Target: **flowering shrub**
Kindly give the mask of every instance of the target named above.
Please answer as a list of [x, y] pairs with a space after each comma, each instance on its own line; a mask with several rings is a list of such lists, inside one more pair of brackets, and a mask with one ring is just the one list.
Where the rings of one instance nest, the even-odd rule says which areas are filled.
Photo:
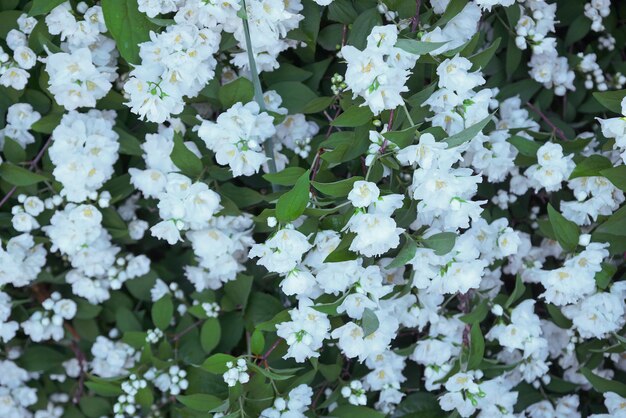
[[192, 417], [521, 418], [626, 417], [626, 204], [626, 83], [624, 54], [626, 3], [605, 0], [1, 0], [0, 9], [0, 183], [0, 416], [9, 418]]

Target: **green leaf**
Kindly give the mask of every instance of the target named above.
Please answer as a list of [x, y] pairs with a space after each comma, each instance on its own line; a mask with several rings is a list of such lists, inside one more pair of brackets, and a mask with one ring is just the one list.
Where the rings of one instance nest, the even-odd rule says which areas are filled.
[[276, 216], [279, 221], [284, 223], [288, 223], [293, 221], [303, 214], [307, 204], [309, 201], [309, 191], [310, 183], [309, 178], [310, 170], [306, 170], [299, 178], [293, 188], [281, 196], [276, 203]]
[[316, 97], [308, 102], [304, 107], [302, 113], [307, 114], [317, 113], [322, 111], [328, 108], [334, 101], [334, 97]]
[[592, 235], [593, 241], [606, 242], [610, 243], [610, 250], [612, 254], [618, 254], [626, 252], [626, 206], [624, 206], [614, 213], [603, 223], [596, 228]]
[[10, 137], [4, 137], [4, 144], [3, 151], [4, 155], [9, 162], [15, 163], [19, 163], [24, 161], [26, 157], [25, 149]]
[[344, 112], [338, 116], [335, 120], [331, 122], [331, 126], [342, 127], [354, 127], [361, 126], [369, 122], [373, 118], [373, 114], [370, 109], [366, 106], [357, 106], [355, 105], [350, 107]]
[[115, 397], [121, 395], [123, 392], [119, 386], [115, 384], [109, 382], [103, 381], [85, 381], [85, 386], [97, 394], [101, 396], [110, 397]]
[[600, 175], [606, 178], [616, 187], [623, 191], [626, 191], [626, 165], [618, 165], [620, 166], [600, 170]]
[[36, 16], [46, 14], [67, 0], [33, 0], [31, 8], [28, 14], [31, 16]]
[[269, 182], [273, 184], [281, 185], [286, 186], [293, 186], [306, 170], [300, 167], [288, 167], [283, 170], [281, 172], [264, 174], [263, 177], [265, 179]]
[[218, 96], [222, 106], [226, 109], [231, 107], [236, 103], [240, 102], [244, 104], [252, 101], [254, 97], [254, 87], [251, 81], [244, 77], [241, 77], [233, 81], [222, 86], [219, 91]]
[[415, 240], [408, 236], [407, 235], [406, 242], [402, 248], [399, 253], [389, 264], [385, 266], [385, 269], [393, 269], [405, 266], [407, 264], [413, 259], [416, 253], [417, 247]]
[[575, 168], [572, 172], [569, 178], [570, 180], [576, 178], [583, 177], [600, 176], [602, 170], [608, 169], [612, 167], [611, 161], [607, 158], [603, 156], [599, 155], [590, 155], [577, 164]]
[[444, 416], [435, 395], [424, 391], [420, 391], [409, 395], [403, 399], [394, 412], [392, 418], [440, 418]]
[[361, 325], [363, 329], [364, 334], [364, 338], [370, 335], [376, 331], [379, 327], [379, 321], [377, 316], [370, 308], [365, 308], [363, 312], [362, 320], [361, 321]]
[[489, 115], [488, 117], [456, 134], [453, 135], [444, 140], [448, 145], [448, 148], [452, 148], [460, 145], [471, 140], [479, 134], [482, 130], [492, 119], [493, 115]]
[[361, 406], [345, 405], [339, 406], [330, 413], [330, 417], [345, 418], [383, 418], [386, 416], [379, 412], [369, 408]]
[[615, 113], [621, 114], [621, 103], [623, 99], [626, 95], [626, 88], [621, 90], [617, 90], [601, 92], [594, 92], [592, 96], [606, 108]]
[[263, 334], [260, 330], [256, 329], [252, 334], [250, 338], [250, 348], [253, 354], [262, 355], [265, 345], [265, 339]]
[[595, 390], [601, 393], [614, 392], [622, 397], [626, 397], [626, 384], [623, 383], [617, 380], [610, 380], [599, 376], [593, 373], [592, 371], [585, 367], [583, 367], [578, 371], [584, 375], [591, 384]]
[[80, 398], [79, 404], [81, 409], [86, 416], [90, 418], [99, 418], [108, 414], [110, 410], [111, 406], [108, 401], [102, 398], [96, 397], [88, 397], [84, 396]]
[[140, 64], [141, 60], [139, 56], [139, 44], [150, 40], [150, 31], [157, 31], [158, 26], [150, 21], [146, 15], [138, 10], [137, 0], [102, 0], [101, 3], [104, 18], [109, 32], [116, 42], [117, 47], [122, 57], [130, 64]]
[[535, 142], [529, 139], [517, 135], [510, 137], [507, 141], [513, 145], [519, 152], [521, 154], [528, 157], [536, 158], [537, 152], [541, 146], [541, 143]]
[[175, 398], [184, 405], [196, 411], [207, 412], [212, 410], [220, 406], [224, 401], [213, 395], [206, 394], [196, 393], [198, 394], [186, 395], [180, 395]]
[[221, 329], [220, 324], [218, 320], [214, 318], [208, 318], [204, 323], [201, 329], [200, 334], [200, 339], [201, 345], [203, 349], [206, 353], [210, 353], [219, 343], [221, 336]]
[[376, 7], [373, 7], [359, 14], [352, 25], [347, 38], [347, 43], [359, 49], [364, 49], [366, 45], [368, 36], [374, 27], [379, 25], [383, 22], [381, 16]]
[[424, 42], [411, 39], [399, 39], [396, 43], [395, 47], [399, 48], [407, 52], [417, 55], [424, 55], [429, 53], [439, 48], [448, 42]]
[[0, 165], [0, 177], [12, 185], [20, 187], [33, 185], [50, 179], [48, 177], [35, 173], [23, 168], [6, 162]]
[[157, 302], [153, 304], [151, 311], [152, 319], [155, 326], [160, 329], [164, 330], [169, 327], [171, 321], [174, 313], [174, 308], [172, 300], [170, 295], [163, 295]]
[[174, 146], [170, 156], [174, 164], [187, 176], [193, 179], [198, 178], [201, 174], [203, 170], [203, 164], [199, 157], [192, 152], [184, 143], [182, 136], [176, 132], [174, 135]]
[[304, 109], [311, 101], [317, 98], [317, 94], [304, 84], [300, 82], [288, 81], [274, 84], [269, 87], [271, 90], [275, 90], [282, 98], [282, 106], [288, 109], [290, 114], [303, 113]]
[[575, 250], [578, 244], [579, 237], [580, 233], [579, 228], [575, 223], [566, 219], [566, 218], [553, 208], [551, 204], [548, 204], [548, 216], [553, 230], [557, 240], [563, 249], [570, 252]]
[[287, 380], [295, 376], [292, 374], [281, 374], [259, 366], [251, 362], [248, 362], [248, 367], [253, 370], [272, 380], [278, 381]]
[[617, 267], [611, 264], [607, 263], [602, 263], [602, 270], [596, 273], [594, 278], [598, 287], [603, 290], [607, 289], [613, 277], [617, 271]]
[[555, 324], [561, 328], [566, 329], [570, 329], [572, 326], [572, 322], [566, 317], [562, 313], [558, 307], [552, 304], [546, 304], [547, 311]]
[[137, 156], [142, 156], [143, 153], [140, 142], [137, 138], [128, 132], [124, 129], [119, 127], [115, 127], [114, 130], [119, 136], [120, 152], [121, 154]]
[[468, 2], [468, 0], [451, 0], [446, 8], [446, 9], [440, 18], [435, 24], [435, 26], [441, 26], [447, 23], [461, 12]]
[[314, 188], [328, 196], [337, 197], [343, 197], [347, 196], [352, 189], [353, 185], [356, 181], [363, 180], [364, 177], [356, 176], [350, 178], [331, 183], [323, 183], [312, 181], [311, 184]]
[[504, 308], [508, 308], [514, 304], [525, 292], [526, 288], [524, 284], [520, 275], [518, 274], [516, 278], [515, 286], [513, 292], [509, 296], [504, 304]]
[[211, 356], [204, 361], [201, 367], [206, 371], [213, 374], [221, 374], [225, 373], [228, 369], [225, 363], [232, 362], [233, 364], [236, 362], [236, 358], [230, 355], [226, 354], [219, 353]]
[[489, 63], [493, 57], [501, 42], [501, 38], [497, 38], [489, 47], [484, 49], [476, 54], [468, 58], [473, 64], [471, 70], [473, 71], [486, 68]]
[[483, 358], [485, 349], [485, 344], [483, 335], [479, 323], [474, 323], [471, 328], [470, 335], [470, 350], [468, 362], [467, 366], [469, 370], [478, 368]]
[[43, 117], [32, 125], [31, 129], [35, 132], [49, 134], [53, 132], [53, 131], [59, 124], [63, 115], [62, 113], [53, 112]]
[[462, 321], [467, 324], [479, 324], [487, 315], [489, 311], [489, 299], [486, 298], [480, 302], [476, 308], [471, 312], [467, 314], [463, 315], [459, 318]]
[[39, 345], [32, 345], [27, 347], [19, 359], [19, 364], [28, 371], [37, 372], [45, 372], [61, 365], [63, 361], [67, 360], [67, 358], [57, 350], [50, 347]]
[[431, 236], [422, 240], [424, 247], [429, 248], [434, 250], [436, 255], [441, 256], [446, 254], [450, 252], [454, 247], [457, 238], [457, 234], [450, 232], [442, 232]]

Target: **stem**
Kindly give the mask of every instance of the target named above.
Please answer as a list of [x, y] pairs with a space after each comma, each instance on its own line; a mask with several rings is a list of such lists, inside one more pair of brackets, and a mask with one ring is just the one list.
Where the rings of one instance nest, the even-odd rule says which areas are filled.
[[[265, 103], [263, 97], [263, 92], [254, 56], [248, 20], [246, 0], [242, 0], [243, 11], [244, 15], [242, 18], [245, 35], [245, 40], [251, 75], [252, 81], [254, 88], [254, 97], [259, 106], [261, 111], [266, 111]], [[276, 173], [276, 164], [274, 158], [273, 138], [270, 137], [265, 141], [264, 146], [265, 153], [268, 158], [268, 165], [270, 173]], [[277, 186], [272, 183], [272, 189], [275, 193], [277, 190]]]
[[555, 134], [561, 139], [565, 141], [567, 141], [568, 140], [566, 136], [561, 129], [556, 126], [541, 110], [529, 102], [527, 102], [527, 106], [537, 113], [545, 123], [549, 125], [552, 129], [553, 130], [553, 134]]
[[416, 12], [412, 19], [411, 31], [412, 33], [416, 32], [419, 23], [421, 0], [416, 0]]
[[409, 121], [411, 125], [411, 126], [415, 126], [415, 124], [411, 117], [409, 112], [405, 104], [402, 104], [402, 106], [406, 115], [406, 116]]

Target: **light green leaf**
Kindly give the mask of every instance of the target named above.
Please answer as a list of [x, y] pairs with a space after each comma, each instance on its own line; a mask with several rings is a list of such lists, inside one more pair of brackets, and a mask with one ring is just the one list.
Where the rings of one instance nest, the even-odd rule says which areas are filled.
[[219, 343], [221, 336], [221, 329], [220, 324], [218, 320], [214, 318], [208, 318], [204, 323], [201, 329], [200, 334], [200, 339], [201, 345], [203, 349], [206, 353], [210, 353]]
[[184, 143], [182, 136], [176, 132], [174, 135], [174, 146], [170, 156], [174, 164], [187, 176], [193, 179], [197, 178], [202, 174], [203, 168], [203, 164], [199, 157], [192, 152]]
[[311, 182], [314, 188], [328, 196], [337, 197], [343, 197], [347, 196], [352, 189], [355, 182], [363, 179], [363, 177], [357, 176], [331, 183], [322, 183], [314, 181]]
[[431, 236], [422, 240], [424, 247], [429, 248], [434, 250], [436, 255], [441, 256], [446, 254], [450, 252], [454, 247], [457, 238], [457, 234], [450, 232], [442, 232]]
[[310, 185], [309, 176], [310, 171], [306, 170], [299, 178], [293, 188], [280, 197], [276, 205], [276, 216], [279, 221], [285, 223], [291, 222], [298, 218], [304, 211], [309, 200], [309, 189]]
[[230, 355], [226, 354], [219, 353], [211, 356], [204, 361], [201, 367], [206, 371], [213, 374], [221, 374], [225, 373], [229, 369], [225, 364], [229, 362], [236, 363], [236, 358]]
[[379, 327], [379, 321], [377, 316], [370, 308], [365, 308], [363, 312], [362, 320], [361, 325], [363, 329], [364, 334], [364, 338], [370, 335], [376, 331]]
[[551, 204], [548, 204], [548, 215], [552, 228], [557, 240], [563, 249], [570, 252], [575, 250], [577, 246], [580, 233], [579, 227], [573, 222], [566, 219], [566, 218], [553, 208]]
[[370, 109], [366, 106], [359, 106], [355, 105], [350, 107], [344, 112], [337, 117], [331, 124], [332, 126], [341, 127], [354, 127], [361, 126], [365, 124], [369, 123], [373, 116], [373, 114]]
[[471, 140], [479, 134], [482, 130], [492, 119], [493, 115], [489, 115], [488, 117], [456, 134], [453, 135], [444, 140], [448, 145], [448, 148], [452, 148], [460, 145]]
[[275, 173], [268, 173], [263, 175], [263, 178], [273, 184], [281, 185], [286, 186], [293, 186], [306, 170], [300, 167], [288, 167], [283, 170], [279, 172]]
[[207, 394], [201, 393], [189, 395], [180, 395], [176, 397], [179, 402], [195, 411], [207, 412], [212, 410], [220, 406], [224, 401], [215, 396]]
[[162, 330], [168, 328], [173, 317], [174, 309], [173, 303], [170, 295], [164, 295], [152, 306], [151, 313], [153, 322], [155, 326]]
[[469, 358], [467, 366], [470, 370], [478, 368], [483, 358], [485, 349], [485, 344], [483, 335], [479, 323], [474, 323], [471, 328], [470, 335], [470, 349]]
[[411, 39], [399, 39], [396, 43], [395, 47], [399, 48], [407, 52], [417, 55], [424, 55], [429, 53], [439, 48], [448, 42], [424, 42]]

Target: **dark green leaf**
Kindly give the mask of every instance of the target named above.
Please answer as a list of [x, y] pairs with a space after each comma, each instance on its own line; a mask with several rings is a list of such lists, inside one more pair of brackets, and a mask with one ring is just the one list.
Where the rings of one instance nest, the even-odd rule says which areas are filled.
[[580, 232], [578, 226], [573, 222], [566, 219], [566, 218], [553, 208], [551, 204], [548, 204], [548, 214], [551, 225], [557, 240], [563, 249], [570, 252], [575, 250], [578, 244]]
[[151, 22], [146, 15], [138, 10], [137, 0], [102, 0], [101, 4], [104, 17], [109, 32], [116, 42], [118, 50], [123, 58], [130, 64], [139, 64], [141, 60], [139, 56], [139, 44], [149, 40], [150, 31], [156, 31], [159, 27]]
[[35, 173], [16, 165], [6, 162], [0, 165], [0, 177], [9, 183], [16, 186], [29, 186], [49, 179], [48, 177]]
[[184, 143], [182, 136], [176, 132], [174, 135], [174, 146], [170, 156], [173, 162], [182, 172], [184, 174], [192, 179], [197, 178], [201, 175], [203, 168], [203, 164], [199, 157], [192, 152]]
[[241, 77], [233, 81], [222, 86], [219, 91], [218, 96], [222, 105], [225, 109], [231, 107], [238, 102], [245, 104], [252, 101], [254, 96], [254, 88], [251, 81], [244, 77]]
[[623, 99], [626, 95], [626, 88], [621, 90], [617, 90], [601, 92], [594, 92], [593, 97], [605, 107], [614, 113], [621, 114], [621, 103]]
[[59, 5], [65, 2], [67, 0], [33, 0], [31, 8], [28, 14], [31, 16], [36, 16], [48, 13]]
[[314, 181], [310, 183], [313, 187], [326, 195], [334, 197], [343, 197], [347, 196], [352, 189], [353, 185], [356, 181], [363, 180], [364, 177], [356, 176], [350, 178], [331, 183], [322, 183]]
[[457, 238], [457, 234], [450, 232], [441, 232], [443, 233], [438, 233], [431, 236], [422, 240], [424, 247], [432, 249], [435, 251], [435, 254], [440, 256], [449, 253], [454, 247]]

